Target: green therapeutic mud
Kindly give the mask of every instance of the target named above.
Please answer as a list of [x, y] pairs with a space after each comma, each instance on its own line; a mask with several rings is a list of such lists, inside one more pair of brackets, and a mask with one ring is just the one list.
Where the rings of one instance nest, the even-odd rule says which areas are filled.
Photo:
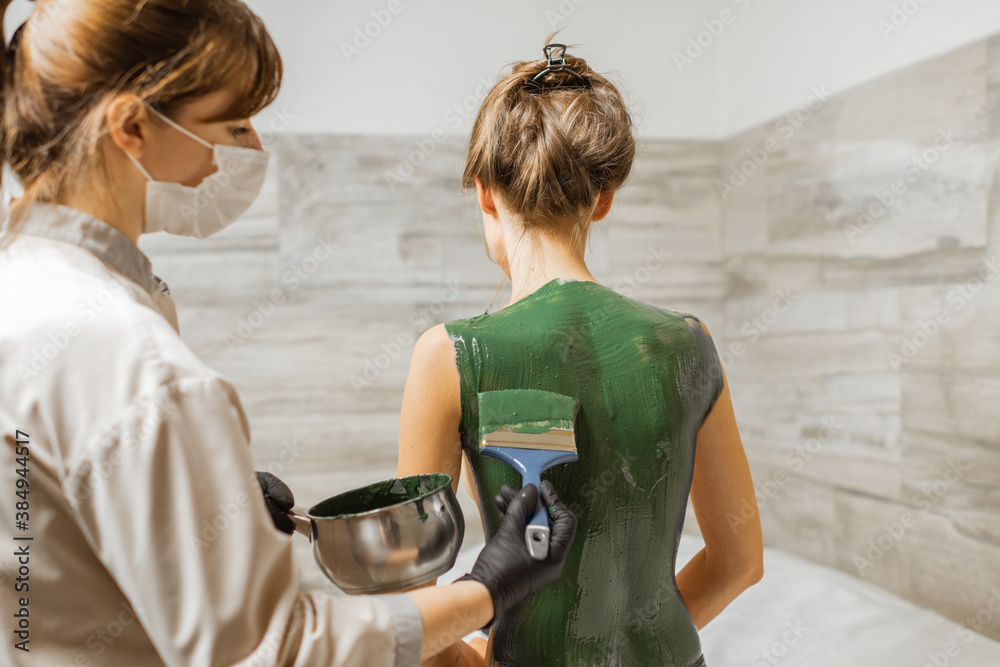
[[511, 389], [488, 392], [480, 397], [479, 432], [480, 436], [505, 427], [515, 432], [526, 433], [544, 433], [552, 429], [564, 429], [571, 430], [579, 405], [573, 398], [549, 392], [534, 390]]
[[324, 518], [353, 516], [407, 502], [416, 502], [420, 520], [425, 520], [427, 516], [423, 509], [421, 499], [452, 483], [450, 476], [439, 473], [433, 473], [393, 479], [379, 482], [343, 493], [323, 501], [310, 509], [311, 516]]
[[634, 301], [596, 283], [554, 280], [501, 311], [445, 324], [455, 346], [461, 389], [461, 439], [474, 475], [483, 523], [488, 539], [498, 530], [501, 518], [493, 499], [503, 483], [519, 489], [520, 475], [508, 465], [479, 453], [480, 432], [504, 419], [490, 406], [488, 415], [482, 414], [477, 396], [482, 392], [525, 389], [543, 390], [574, 398], [581, 404], [574, 426], [579, 461], [559, 465], [543, 473], [579, 520], [577, 534], [560, 579], [498, 617], [492, 627], [490, 643], [491, 664], [564, 666], [623, 665], [691, 666], [701, 658], [699, 637], [674, 580], [675, 560], [692, 476], [697, 430], [724, 388], [716, 349], [694, 316]]

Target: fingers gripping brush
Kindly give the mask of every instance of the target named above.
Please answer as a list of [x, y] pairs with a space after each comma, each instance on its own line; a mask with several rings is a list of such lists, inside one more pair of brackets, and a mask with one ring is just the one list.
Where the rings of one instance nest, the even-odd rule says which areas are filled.
[[[533, 484], [540, 489], [541, 473], [556, 465], [578, 460], [573, 423], [579, 410], [579, 403], [573, 398], [556, 393], [538, 390], [503, 390], [478, 393], [480, 430], [480, 454], [506, 462], [521, 473], [523, 486]], [[526, 541], [529, 553], [535, 560], [544, 560], [548, 554], [550, 531], [549, 515], [539, 491], [537, 508], [526, 528]]]

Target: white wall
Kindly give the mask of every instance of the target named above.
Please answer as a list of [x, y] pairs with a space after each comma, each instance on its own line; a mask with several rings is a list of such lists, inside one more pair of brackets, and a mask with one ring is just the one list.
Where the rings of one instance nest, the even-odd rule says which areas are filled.
[[[371, 11], [386, 10], [390, 0], [337, 1], [323, 0], [248, 0], [269, 24], [287, 63], [288, 82], [278, 102], [296, 116], [291, 131], [428, 135], [437, 127], [449, 133], [467, 134], [481, 99], [504, 66], [512, 61], [541, 58], [545, 39], [553, 25], [569, 27], [558, 35], [557, 41], [580, 45], [569, 52], [588, 58], [595, 70], [624, 72], [642, 133], [658, 136], [715, 138], [719, 129], [718, 49], [709, 49], [691, 68], [680, 73], [669, 58], [673, 45], [681, 44], [705, 16], [704, 1], [666, 2], [655, 0], [510, 0], [483, 2], [464, 0], [395, 0], [401, 9], [361, 53], [347, 61], [340, 44], [352, 42], [356, 30], [372, 20]], [[447, 111], [468, 100], [464, 123]]]
[[[806, 101], [811, 85], [825, 85], [833, 94], [1000, 31], [1000, 1], [987, 0], [755, 0], [720, 39], [725, 77], [720, 133], [723, 138], [782, 114]], [[736, 5], [736, 0], [722, 0], [727, 5]]]
[[[284, 131], [299, 133], [383, 134], [429, 136], [438, 128], [448, 134], [465, 135], [486, 88], [510, 61], [541, 57], [541, 46], [552, 27], [564, 27], [557, 40], [580, 45], [570, 51], [589, 59], [597, 70], [621, 72], [642, 133], [653, 138], [720, 139], [784, 113], [805, 101], [811, 85], [824, 85], [833, 93], [1000, 31], [1000, 3], [995, 0], [590, 0], [352, 0], [246, 0], [266, 20], [288, 65], [285, 87], [273, 111], [284, 111], [292, 120], [277, 124]], [[373, 19], [372, 11], [381, 14], [386, 25], [370, 24], [374, 37], [353, 56], [342, 52]], [[27, 0], [17, 0], [7, 13], [10, 33], [33, 7]], [[881, 19], [892, 25], [894, 7], [911, 10], [898, 30], [888, 33], [878, 27]], [[693, 39], [705, 44], [690, 63], [677, 64], [675, 54], [684, 55]]]
[[[446, 112], [466, 100], [472, 113], [485, 90], [481, 81], [492, 80], [507, 62], [540, 56], [540, 46], [552, 25], [566, 26], [558, 41], [581, 45], [573, 51], [589, 59], [597, 69], [623, 72], [643, 135], [659, 138], [720, 139], [777, 116], [805, 102], [813, 85], [825, 85], [831, 94], [1000, 31], [1000, 3], [995, 0], [794, 0], [514, 0], [483, 2], [455, 0], [397, 0], [401, 9], [361, 53], [347, 60], [340, 47], [372, 18], [371, 11], [386, 10], [388, 0], [343, 3], [324, 0], [296, 0], [297, 11], [288, 11], [288, 0], [248, 0], [270, 25], [289, 66], [288, 83], [279, 102], [295, 115], [292, 131], [427, 135], [436, 128], [463, 135], [472, 122]], [[676, 54], [693, 56], [690, 62], [677, 62]]]

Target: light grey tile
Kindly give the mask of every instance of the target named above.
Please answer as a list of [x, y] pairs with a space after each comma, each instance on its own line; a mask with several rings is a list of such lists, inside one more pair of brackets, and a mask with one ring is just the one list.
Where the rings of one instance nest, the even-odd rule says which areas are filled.
[[[835, 501], [838, 520], [844, 527], [836, 544], [837, 564], [840, 569], [875, 583], [900, 596], [933, 609], [958, 622], [965, 623], [986, 605], [1000, 581], [1000, 546], [994, 541], [986, 541], [967, 529], [976, 519], [959, 511], [948, 515], [859, 493], [837, 492]], [[979, 631], [989, 636], [1000, 635], [1000, 617], [993, 613]]]

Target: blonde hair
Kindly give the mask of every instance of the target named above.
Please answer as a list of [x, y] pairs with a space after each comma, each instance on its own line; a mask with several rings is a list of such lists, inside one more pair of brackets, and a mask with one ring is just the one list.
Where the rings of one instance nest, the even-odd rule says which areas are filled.
[[[540, 76], [547, 68], [546, 59], [516, 62], [510, 73], [503, 76], [487, 95], [476, 117], [469, 143], [467, 162], [463, 177], [463, 188], [473, 188], [477, 177], [497, 194], [505, 206], [521, 219], [527, 230], [545, 227], [574, 232], [585, 231], [589, 224], [588, 213], [602, 192], [614, 192], [624, 184], [630, 172], [636, 150], [633, 124], [622, 94], [608, 79], [592, 70], [583, 59], [567, 55], [564, 62], [576, 75], [564, 69], [550, 71]], [[568, 221], [580, 222], [584, 229], [561, 229]]]
[[[252, 117], [273, 101], [279, 89], [283, 73], [281, 58], [261, 19], [239, 0], [37, 0], [35, 10], [13, 36], [10, 45], [3, 45], [3, 16], [12, 0], [0, 0], [0, 149], [3, 158], [20, 180], [25, 192], [8, 212], [12, 226], [33, 202], [56, 202], [75, 184], [79, 174], [96, 170], [98, 184], [107, 184], [107, 169], [100, 147], [106, 128], [105, 115], [108, 104], [120, 93], [129, 92], [168, 116], [183, 104], [214, 92], [237, 86], [234, 104], [210, 122]], [[98, 193], [107, 201], [113, 200], [106, 186]]]

